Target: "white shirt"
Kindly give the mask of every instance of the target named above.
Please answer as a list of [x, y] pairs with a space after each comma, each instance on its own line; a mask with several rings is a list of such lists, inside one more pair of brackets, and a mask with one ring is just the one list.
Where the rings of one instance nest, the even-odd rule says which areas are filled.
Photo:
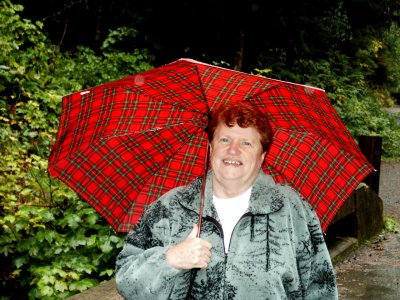
[[249, 201], [251, 193], [251, 186], [247, 191], [240, 195], [236, 197], [232, 198], [219, 198], [213, 194], [213, 199], [214, 205], [217, 211], [222, 227], [224, 235], [224, 240], [225, 252], [228, 252], [231, 236], [235, 226], [241, 217], [247, 210], [249, 205]]

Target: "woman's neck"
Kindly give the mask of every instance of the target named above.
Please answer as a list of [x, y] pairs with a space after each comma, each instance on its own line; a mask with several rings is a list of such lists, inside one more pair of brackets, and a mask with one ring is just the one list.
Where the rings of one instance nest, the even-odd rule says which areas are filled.
[[239, 196], [247, 191], [251, 186], [252, 185], [247, 185], [245, 186], [241, 184], [237, 184], [233, 183], [223, 184], [215, 180], [213, 180], [213, 194], [219, 198], [233, 198]]

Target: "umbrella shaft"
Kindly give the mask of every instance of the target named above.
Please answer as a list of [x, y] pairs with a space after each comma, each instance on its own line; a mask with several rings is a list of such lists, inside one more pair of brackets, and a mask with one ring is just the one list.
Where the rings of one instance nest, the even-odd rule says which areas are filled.
[[207, 148], [205, 158], [205, 166], [202, 181], [201, 191], [200, 200], [199, 214], [198, 223], [198, 230], [197, 237], [200, 238], [201, 232], [202, 220], [204, 203], [205, 199], [205, 188], [207, 175], [208, 167], [208, 161], [209, 145], [207, 141]]

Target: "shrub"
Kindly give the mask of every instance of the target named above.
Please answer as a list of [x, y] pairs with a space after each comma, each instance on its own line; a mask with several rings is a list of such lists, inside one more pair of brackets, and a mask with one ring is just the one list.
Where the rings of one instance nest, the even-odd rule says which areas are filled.
[[115, 258], [123, 243], [123, 237], [112, 229], [99, 214], [63, 183], [50, 178], [47, 173], [47, 158], [55, 139], [61, 108], [62, 95], [151, 68], [152, 56], [145, 50], [134, 49], [131, 53], [120, 52], [112, 46], [129, 33], [123, 29], [110, 33], [110, 38], [106, 40], [101, 54], [96, 54], [90, 49], [81, 47], [74, 53], [60, 53], [55, 45], [51, 44], [41, 32], [42, 24], [19, 18], [18, 13], [24, 8], [5, 0], [0, 3], [0, 43], [2, 50], [0, 54], [0, 262], [0, 291], [1, 299], [13, 298], [46, 299], [63, 298], [92, 287], [113, 276]]

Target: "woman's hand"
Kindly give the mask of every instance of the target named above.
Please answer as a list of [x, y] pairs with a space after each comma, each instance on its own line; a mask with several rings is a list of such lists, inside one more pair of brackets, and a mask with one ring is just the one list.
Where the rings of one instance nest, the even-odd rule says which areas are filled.
[[167, 251], [166, 256], [167, 262], [173, 267], [177, 269], [191, 269], [195, 268], [206, 269], [211, 260], [211, 251], [212, 245], [207, 241], [197, 237], [198, 229], [197, 224], [193, 224], [193, 228], [191, 232], [185, 240], [178, 244], [172, 247]]

